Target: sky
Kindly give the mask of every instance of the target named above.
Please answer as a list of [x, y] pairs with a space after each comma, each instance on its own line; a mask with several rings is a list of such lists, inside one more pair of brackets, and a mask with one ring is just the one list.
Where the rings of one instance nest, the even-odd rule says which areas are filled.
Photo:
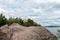
[[43, 26], [53, 25], [56, 26], [60, 26], [60, 0], [0, 0], [0, 13], [4, 13], [2, 14], [5, 15], [7, 18], [12, 17], [20, 17], [26, 19], [27, 18], [31, 18], [32, 19]]

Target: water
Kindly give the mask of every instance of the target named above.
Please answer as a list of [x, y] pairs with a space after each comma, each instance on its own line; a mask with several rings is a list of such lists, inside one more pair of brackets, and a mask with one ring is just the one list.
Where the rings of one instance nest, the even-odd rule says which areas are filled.
[[[52, 28], [48, 27], [44, 27], [47, 29], [52, 33], [57, 36], [57, 32], [58, 34], [57, 29], [60, 29], [60, 27], [50, 27]], [[59, 37], [58, 40], [60, 40]]]

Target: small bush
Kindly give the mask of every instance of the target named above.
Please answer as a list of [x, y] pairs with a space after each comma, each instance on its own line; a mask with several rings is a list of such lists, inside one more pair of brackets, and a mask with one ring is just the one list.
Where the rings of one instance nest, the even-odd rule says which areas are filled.
[[20, 18], [14, 18], [10, 17], [7, 21], [7, 24], [10, 25], [14, 23], [17, 23], [21, 25], [24, 25], [24, 23], [22, 19]]
[[24, 26], [42, 26], [38, 24], [37, 23], [30, 19], [28, 19], [27, 22], [24, 22]]
[[7, 20], [3, 14], [0, 14], [0, 26], [5, 25]]
[[58, 28], [57, 33], [58, 31], [57, 35], [59, 39], [60, 37], [60, 30]]

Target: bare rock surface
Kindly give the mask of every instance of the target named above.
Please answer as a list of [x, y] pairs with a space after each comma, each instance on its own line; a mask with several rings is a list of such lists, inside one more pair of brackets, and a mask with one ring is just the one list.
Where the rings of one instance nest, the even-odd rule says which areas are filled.
[[57, 40], [57, 37], [50, 32], [46, 29], [42, 27], [35, 27], [33, 26], [29, 27], [25, 27], [20, 25], [16, 23], [13, 24], [9, 26], [7, 25], [5, 25], [1, 27], [0, 28], [0, 40]]

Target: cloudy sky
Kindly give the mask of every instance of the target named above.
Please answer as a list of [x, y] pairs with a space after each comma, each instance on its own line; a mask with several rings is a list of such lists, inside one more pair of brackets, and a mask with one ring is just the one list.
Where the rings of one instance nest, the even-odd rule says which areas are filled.
[[26, 18], [30, 18], [39, 23], [43, 26], [52, 25], [56, 25], [60, 26], [60, 0], [0, 0], [0, 13], [2, 13], [8, 18], [12, 16], [13, 17], [19, 17]]

